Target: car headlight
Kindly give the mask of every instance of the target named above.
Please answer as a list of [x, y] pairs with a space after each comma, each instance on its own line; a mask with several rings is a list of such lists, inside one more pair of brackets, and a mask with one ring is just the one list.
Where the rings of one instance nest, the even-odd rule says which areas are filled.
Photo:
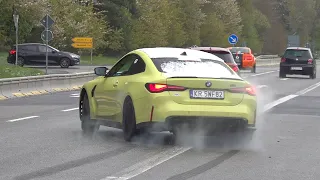
[[76, 55], [71, 55], [72, 58], [80, 58], [80, 56]]

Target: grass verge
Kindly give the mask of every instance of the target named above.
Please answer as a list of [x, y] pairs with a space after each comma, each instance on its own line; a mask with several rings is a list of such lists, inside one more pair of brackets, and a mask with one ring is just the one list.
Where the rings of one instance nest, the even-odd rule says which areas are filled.
[[18, 77], [33, 76], [42, 75], [45, 73], [42, 71], [37, 69], [22, 67], [17, 66], [9, 64], [8, 65], [6, 61], [7, 53], [0, 52], [0, 79], [3, 78], [7, 78]]

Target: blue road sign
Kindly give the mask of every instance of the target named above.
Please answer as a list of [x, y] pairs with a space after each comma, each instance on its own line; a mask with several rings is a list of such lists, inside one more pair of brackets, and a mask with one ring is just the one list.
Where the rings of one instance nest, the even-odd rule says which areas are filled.
[[235, 34], [231, 34], [228, 39], [228, 42], [232, 45], [236, 44], [238, 42], [238, 38]]

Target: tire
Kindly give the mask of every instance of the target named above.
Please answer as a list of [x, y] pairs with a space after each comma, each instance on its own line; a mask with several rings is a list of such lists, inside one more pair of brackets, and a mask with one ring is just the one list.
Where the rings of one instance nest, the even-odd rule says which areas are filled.
[[81, 126], [82, 130], [85, 135], [92, 135], [97, 131], [99, 130], [100, 125], [95, 122], [96, 121], [91, 120], [90, 113], [90, 107], [88, 97], [86, 93], [85, 93], [81, 102], [80, 101], [79, 113], [81, 122]]
[[69, 68], [70, 64], [70, 60], [67, 58], [63, 58], [60, 60], [60, 64], [61, 68]]
[[136, 133], [137, 132], [136, 125], [136, 119], [134, 107], [132, 100], [130, 97], [126, 97], [123, 107], [123, 117], [122, 124], [124, 140], [128, 142], [130, 142]]
[[283, 72], [284, 71], [280, 69], [279, 73], [279, 77], [282, 78], [286, 78], [286, 74]]
[[256, 73], [256, 65], [255, 63], [251, 70], [252, 73]]
[[25, 63], [25, 62], [24, 58], [20, 57], [18, 57], [17, 64], [18, 66], [23, 67]]
[[315, 79], [316, 77], [316, 68], [312, 68], [314, 69], [311, 71], [313, 71], [311, 75], [310, 76], [311, 79]]

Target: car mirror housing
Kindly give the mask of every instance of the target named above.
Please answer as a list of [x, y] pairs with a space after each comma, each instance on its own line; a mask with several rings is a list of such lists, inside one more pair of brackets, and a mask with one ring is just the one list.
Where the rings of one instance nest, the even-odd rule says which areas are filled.
[[105, 76], [108, 69], [107, 67], [97, 67], [95, 68], [94, 69], [94, 73], [98, 76]]

